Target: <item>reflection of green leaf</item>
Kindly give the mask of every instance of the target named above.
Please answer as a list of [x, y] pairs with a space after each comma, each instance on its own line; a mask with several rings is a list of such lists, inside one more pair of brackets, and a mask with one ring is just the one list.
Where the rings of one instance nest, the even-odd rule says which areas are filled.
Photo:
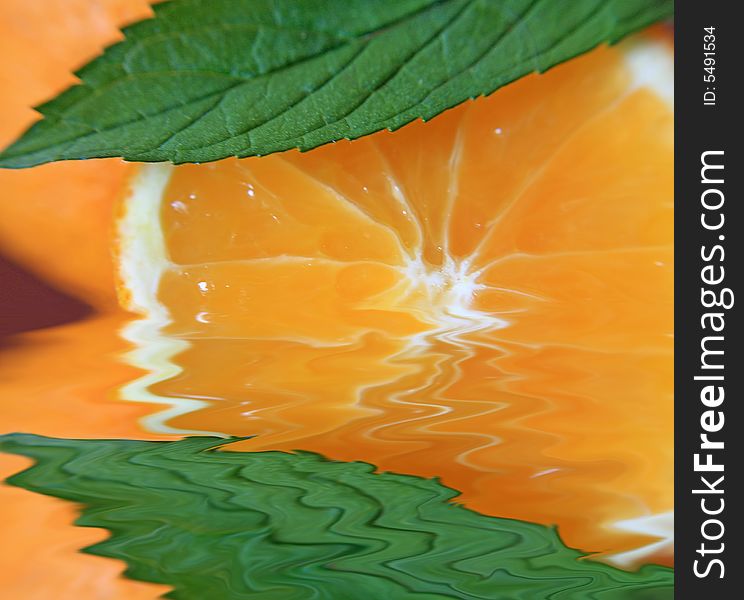
[[464, 100], [487, 94], [535, 70], [540, 72], [607, 41], [612, 42], [673, 12], [673, 0], [181, 0], [156, 6], [156, 17], [125, 29], [126, 38], [79, 72], [83, 85], [73, 87], [38, 109], [45, 116], [0, 156], [0, 166], [20, 168], [56, 160], [117, 156], [140, 161], [203, 162], [231, 156], [260, 155], [296, 147], [306, 149], [344, 138], [355, 138], [386, 128], [395, 129], [417, 118], [429, 119]]
[[530, 523], [484, 516], [449, 502], [457, 493], [436, 481], [375, 471], [371, 464], [331, 462], [313, 454], [270, 452], [250, 453], [214, 451], [226, 441], [213, 438], [188, 438], [174, 443], [118, 440], [69, 440], [14, 434], [0, 438], [1, 449], [33, 458], [37, 464], [8, 480], [13, 485], [84, 504], [78, 525], [108, 528], [112, 537], [86, 549], [90, 553], [126, 560], [130, 577], [174, 586], [168, 597], [200, 600], [219, 599], [344, 600], [411, 599], [428, 600], [452, 598], [502, 600], [656, 600], [671, 598], [672, 571], [650, 565], [633, 574], [581, 558], [581, 554], [564, 546], [552, 528]]

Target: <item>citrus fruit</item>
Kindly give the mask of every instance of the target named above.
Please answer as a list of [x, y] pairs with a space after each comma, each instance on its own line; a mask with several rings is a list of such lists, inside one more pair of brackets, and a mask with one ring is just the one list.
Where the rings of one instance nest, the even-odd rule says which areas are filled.
[[[115, 309], [111, 247], [115, 202], [124, 192], [128, 176], [135, 167], [115, 160], [80, 163], [58, 163], [20, 171], [0, 170], [0, 252], [97, 308]], [[6, 430], [27, 430], [62, 436], [99, 437], [151, 437], [133, 422], [144, 412], [141, 407], [125, 408], [113, 402], [112, 389], [138, 374], [133, 368], [118, 364], [113, 356], [125, 349], [114, 333], [123, 316], [112, 316], [13, 339], [2, 348], [2, 423]], [[109, 44], [121, 38], [117, 27], [150, 14], [145, 0], [45, 0], [41, 2], [2, 0], [0, 10], [0, 147], [5, 147], [39, 116], [30, 107], [42, 103], [76, 81], [71, 73]], [[125, 564], [79, 553], [79, 549], [106, 536], [105, 532], [71, 526], [78, 510], [57, 500], [3, 485], [0, 489], [5, 547], [0, 556], [0, 587], [7, 597], [35, 600], [59, 598], [155, 599], [165, 588], [121, 578]], [[2, 454], [0, 464], [2, 478], [28, 465], [28, 461]]]
[[463, 492], [462, 502], [484, 513], [557, 525], [568, 545], [633, 560], [665, 560], [668, 549], [644, 523], [665, 518], [672, 505], [672, 161], [671, 48], [662, 40], [646, 37], [599, 49], [540, 75], [531, 75], [487, 97], [466, 103], [428, 122], [299, 153], [176, 167], [146, 164], [137, 173], [119, 225], [122, 302], [145, 317], [127, 328], [126, 335], [138, 345], [130, 360], [151, 373], [125, 388], [124, 397], [171, 405], [144, 421], [148, 429], [168, 433], [214, 432], [255, 437], [241, 443], [242, 450], [305, 449], [343, 460], [366, 460], [385, 470], [437, 477]]
[[[114, 202], [121, 196], [133, 167], [117, 160], [57, 163], [26, 170], [0, 170], [0, 187], [3, 197], [0, 207], [0, 251], [51, 282], [97, 306], [115, 306], [110, 246]], [[77, 81], [71, 73], [104, 48], [122, 38], [118, 27], [134, 20], [147, 17], [151, 11], [146, 0], [46, 0], [42, 2], [28, 2], [24, 0], [3, 0], [0, 4], [0, 53], [4, 58], [0, 65], [0, 147], [5, 147], [39, 116], [30, 108], [49, 99]]]

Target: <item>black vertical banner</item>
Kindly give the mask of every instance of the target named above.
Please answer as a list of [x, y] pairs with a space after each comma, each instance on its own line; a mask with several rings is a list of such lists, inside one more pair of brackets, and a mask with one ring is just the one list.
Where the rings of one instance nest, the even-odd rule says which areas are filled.
[[743, 334], [741, 312], [744, 305], [744, 289], [740, 286], [744, 257], [742, 221], [739, 206], [744, 200], [741, 181], [744, 176], [740, 138], [743, 129], [738, 113], [744, 106], [740, 62], [744, 37], [735, 12], [740, 3], [714, 0], [686, 0], [676, 2], [675, 27], [675, 340], [675, 567], [677, 600], [725, 600], [741, 598], [744, 576], [739, 561], [741, 538], [742, 487], [739, 481], [744, 451], [744, 423], [742, 419], [742, 379], [744, 367], [735, 352]]

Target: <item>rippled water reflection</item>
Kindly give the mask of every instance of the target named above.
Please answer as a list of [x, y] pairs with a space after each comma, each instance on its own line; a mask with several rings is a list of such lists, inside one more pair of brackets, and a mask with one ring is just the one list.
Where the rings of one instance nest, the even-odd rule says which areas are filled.
[[612, 600], [631, 598], [671, 598], [671, 570], [646, 566], [637, 573], [629, 573], [583, 559], [579, 553], [564, 547], [553, 529], [527, 522], [486, 517], [449, 502], [457, 493], [432, 480], [377, 472], [372, 464], [331, 462], [313, 454], [272, 452], [253, 453], [214, 451], [224, 440], [198, 437], [171, 443], [131, 441], [63, 440], [18, 434], [2, 438], [2, 449], [34, 458], [37, 466], [10, 479], [12, 484], [86, 504], [78, 524], [110, 528], [111, 538], [86, 548], [87, 553], [126, 560], [130, 577], [173, 585], [172, 598], [255, 598], [283, 600], [314, 598], [396, 598], [522, 600], [549, 598], [603, 597]]
[[[590, 385], [599, 368], [611, 374], [610, 359], [570, 370], [570, 376], [555, 378], [566, 366], [557, 355], [529, 361], [532, 379], [554, 378], [554, 390], [574, 390], [574, 394], [555, 394], [552, 400], [529, 393], [528, 377], [516, 376], [521, 364], [505, 342], [477, 332], [460, 337], [440, 336], [431, 340], [424, 360], [418, 350], [397, 348], [393, 340], [371, 336], [349, 347], [315, 348], [294, 344], [268, 349], [255, 342], [223, 340], [193, 344], [174, 359], [203, 367], [154, 385], [155, 393], [207, 399], [208, 407], [170, 421], [173, 426], [212, 429], [228, 434], [258, 436], [232, 445], [233, 450], [309, 449], [338, 460], [364, 460], [388, 470], [428, 477], [439, 476], [446, 485], [462, 490], [466, 505], [485, 514], [559, 524], [559, 530], [590, 541], [597, 515], [643, 515], [635, 498], [623, 496], [617, 483], [631, 467], [613, 454], [619, 451], [599, 442], [621, 427], [626, 438], [641, 423], [616, 403], [582, 402], [575, 390]], [[9, 429], [65, 438], [176, 439], [180, 437], [150, 433], [137, 424], [158, 407], [120, 400], [120, 388], [144, 374], [121, 360], [130, 347], [118, 333], [132, 317], [114, 314], [18, 335], [4, 351], [2, 365], [3, 421]], [[100, 532], [72, 529], [69, 524], [76, 511], [47, 499], [4, 487], [2, 493], [7, 512], [15, 517], [10, 533], [25, 552], [39, 554], [35, 564], [44, 564], [47, 583], [78, 597], [145, 598], [159, 594], [155, 587], [117, 579], [121, 565], [75, 554], [74, 550], [104, 538]], [[10, 589], [35, 589], [29, 569], [13, 552], [3, 559], [26, 575]], [[319, 383], [314, 394], [304, 386], [293, 395], [290, 383], [309, 368]], [[603, 460], [570, 460], [586, 444], [596, 446]], [[369, 365], [376, 352], [379, 360], [362, 387], [349, 384], [366, 376], [358, 357]], [[203, 380], [213, 362], [221, 363], [221, 386]], [[643, 545], [648, 538], [627, 534], [613, 549]], [[3, 454], [6, 475], [16, 471], [22, 463]], [[595, 423], [591, 440], [578, 419]], [[453, 377], [454, 372], [469, 373], [470, 386]], [[585, 501], [586, 510], [601, 506], [592, 516], [576, 510]], [[597, 535], [597, 550], [610, 538]], [[664, 548], [651, 559], [664, 562]], [[84, 487], [75, 499], [87, 502]], [[36, 485], [49, 485], [48, 477], [40, 477]]]
[[[466, 262], [480, 250], [476, 234], [463, 226], [457, 243], [475, 254], [446, 254], [435, 235], [398, 265], [291, 255], [253, 271], [246, 268], [256, 244], [245, 223], [275, 224], [270, 194], [256, 196], [250, 167], [211, 166], [178, 185], [195, 202], [191, 217], [175, 195], [165, 203], [172, 235], [187, 258], [168, 258], [158, 299], [153, 288], [150, 319], [114, 311], [99, 315], [68, 297], [72, 313], [49, 320], [49, 304], [30, 309], [45, 319], [13, 329], [0, 350], [0, 418], [6, 430], [31, 433], [4, 438], [5, 449], [38, 462], [11, 482], [47, 496], [0, 488], [10, 525], [0, 585], [17, 598], [153, 598], [173, 587], [177, 598], [229, 597], [363, 599], [382, 597], [523, 599], [600, 597], [621, 600], [669, 598], [671, 571], [648, 563], [671, 565], [672, 449], [671, 355], [671, 212], [664, 175], [667, 142], [650, 129], [647, 138], [630, 145], [660, 190], [653, 204], [642, 194], [603, 198], [607, 180], [624, 189], [626, 173], [592, 163], [582, 171], [598, 175], [591, 189], [563, 179], [564, 164], [552, 161], [549, 147], [515, 146], [538, 162], [521, 170], [527, 195], [491, 220], [468, 205], [459, 215], [479, 230], [490, 256], [474, 272]], [[372, 170], [379, 194], [390, 188], [403, 197], [382, 158], [395, 155], [401, 136], [384, 151], [371, 144], [346, 160], [335, 182], [323, 179], [324, 149], [307, 158], [261, 158], [266, 180], [312, 186], [321, 200], [368, 193], [368, 181], [352, 177], [354, 169]], [[440, 178], [463, 152], [480, 153], [487, 142], [500, 157], [503, 130], [488, 125], [469, 141], [444, 117], [426, 126], [439, 137]], [[427, 226], [444, 231], [444, 212], [428, 206], [429, 194], [455, 189], [422, 174], [423, 159], [407, 172], [426, 192], [417, 191]], [[246, 221], [219, 217], [193, 191], [221, 168], [241, 171], [236, 193], [216, 176], [219, 194], [203, 194]], [[608, 138], [601, 127], [580, 144], [569, 130], [554, 135], [569, 166], [585, 159], [590, 144]], [[383, 307], [353, 304], [387, 276], [402, 280], [388, 289], [405, 297]], [[348, 251], [360, 224], [323, 236], [321, 253]], [[495, 210], [484, 172], [469, 178], [483, 188], [462, 196]], [[292, 261], [305, 265], [288, 274], [282, 296], [262, 283]], [[527, 123], [555, 109], [534, 92], [539, 104], [531, 114], [518, 96], [512, 104]], [[313, 303], [294, 292], [312, 284], [321, 263], [329, 269]], [[394, 230], [402, 242], [414, 218], [398, 210]], [[29, 460], [1, 455], [5, 475], [29, 466]], [[281, 243], [314, 240], [305, 228], [290, 229]], [[513, 170], [506, 167], [497, 183], [523, 189]], [[231, 439], [228, 451], [214, 451], [220, 439], [187, 437], [199, 433]], [[651, 97], [638, 92], [625, 106], [629, 115]], [[491, 226], [508, 213], [513, 220], [505, 236]], [[80, 529], [71, 526], [77, 510], [56, 497], [84, 506]], [[614, 142], [617, 156], [632, 155], [622, 134]], [[652, 103], [662, 117], [650, 122], [670, 125], [668, 107]], [[423, 136], [412, 145], [423, 157], [432, 154]], [[575, 547], [628, 571], [583, 558]], [[575, 222], [582, 223], [586, 244], [576, 243]], [[546, 180], [532, 191], [537, 163]], [[210, 293], [234, 287], [209, 305]], [[658, 168], [646, 168], [651, 156], [661, 156]], [[597, 80], [581, 77], [587, 93]], [[82, 547], [107, 558], [78, 554]], [[380, 249], [379, 239], [359, 246]]]

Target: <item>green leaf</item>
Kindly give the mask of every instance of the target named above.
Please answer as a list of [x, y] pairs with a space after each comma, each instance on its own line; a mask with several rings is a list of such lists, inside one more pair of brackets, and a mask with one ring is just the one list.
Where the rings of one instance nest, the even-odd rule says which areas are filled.
[[314, 454], [273, 452], [242, 453], [215, 450], [231, 440], [195, 437], [173, 442], [114, 440], [66, 440], [14, 433], [0, 438], [0, 449], [35, 459], [36, 465], [9, 479], [10, 484], [83, 504], [77, 525], [109, 529], [112, 537], [85, 549], [89, 553], [126, 560], [128, 577], [171, 585], [170, 598], [204, 600], [208, 598], [300, 600], [315, 599], [367, 600], [389, 598], [395, 600], [483, 599], [494, 600], [659, 600], [672, 598], [672, 570], [650, 565], [633, 574], [582, 558], [582, 554], [563, 545], [553, 527], [482, 515], [450, 502], [458, 494], [435, 480], [378, 472], [370, 464], [333, 462]]
[[428, 119], [459, 103], [491, 92], [533, 71], [540, 72], [605, 42], [612, 42], [673, 12], [673, 0], [324, 0], [182, 0], [156, 5], [156, 17], [125, 29], [126, 41], [116, 44], [78, 73], [83, 82], [38, 109], [44, 117], [0, 155], [0, 167], [22, 168], [56, 160], [119, 156], [137, 161], [205, 162], [227, 157], [261, 155], [297, 147], [304, 150], [344, 138], [353, 139], [386, 128], [394, 130], [417, 118]]

